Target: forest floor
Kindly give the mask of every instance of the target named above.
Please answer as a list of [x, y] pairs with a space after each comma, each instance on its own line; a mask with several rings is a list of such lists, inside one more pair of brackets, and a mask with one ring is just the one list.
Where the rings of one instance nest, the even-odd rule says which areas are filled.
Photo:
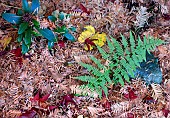
[[[97, 48], [88, 51], [83, 48], [84, 44], [78, 41], [72, 42], [59, 37], [58, 41], [50, 52], [48, 49], [46, 39], [42, 38], [38, 39], [38, 38], [33, 41], [29, 52], [23, 55], [21, 52], [20, 44], [16, 41], [17, 37], [17, 29], [13, 28], [12, 25], [0, 17], [0, 114], [1, 118], [12, 118], [16, 117], [25, 118], [102, 118], [162, 118], [166, 117], [170, 118], [170, 37], [170, 1], [168, 0], [115, 0], [41, 0], [41, 4], [40, 15], [42, 15], [44, 20], [39, 22], [44, 23], [49, 22], [45, 20], [53, 11], [57, 10], [72, 14], [70, 23], [78, 29], [73, 35], [78, 39], [85, 26], [90, 25], [94, 27], [97, 32], [103, 32], [116, 39], [120, 39], [120, 33], [129, 38], [129, 31], [135, 31], [136, 28], [140, 28], [137, 33], [142, 37], [145, 35], [154, 37], [165, 41], [166, 43], [157, 47], [153, 52], [154, 56], [158, 58], [159, 65], [161, 69], [163, 81], [159, 84], [146, 85], [144, 81], [140, 78], [134, 79], [129, 83], [125, 83], [124, 86], [119, 85], [114, 85], [109, 88], [108, 99], [104, 96], [100, 99], [97, 95], [93, 97], [85, 96], [81, 95], [77, 96], [77, 94], [81, 94], [82, 90], [78, 87], [83, 83], [73, 78], [82, 75], [87, 74], [87, 71], [78, 64], [80, 61], [86, 63], [93, 63], [89, 58], [90, 54], [100, 58]], [[4, 12], [16, 13], [17, 9], [22, 7], [21, 0], [0, 0], [0, 15]], [[144, 7], [151, 10], [143, 14], [139, 11]], [[4, 46], [4, 40], [10, 41]], [[39, 95], [38, 100], [34, 100], [37, 96]]]

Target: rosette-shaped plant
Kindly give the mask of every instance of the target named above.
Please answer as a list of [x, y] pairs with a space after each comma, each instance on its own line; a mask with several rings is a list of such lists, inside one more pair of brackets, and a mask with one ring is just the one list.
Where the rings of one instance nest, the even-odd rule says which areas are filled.
[[[56, 38], [53, 32], [50, 30], [46, 28], [47, 29], [41, 29], [40, 26], [39, 22], [36, 20], [37, 18], [36, 14], [37, 15], [40, 5], [40, 1], [38, 0], [32, 0], [32, 2], [30, 5], [27, 0], [22, 0], [22, 9], [19, 9], [17, 13], [16, 14], [8, 13], [3, 13], [2, 16], [5, 20], [15, 25], [15, 28], [18, 28], [18, 39], [17, 37], [18, 42], [22, 43], [22, 53], [24, 54], [28, 52], [30, 48], [32, 41], [32, 37], [35, 36], [39, 35], [42, 36], [48, 39], [48, 45], [49, 49], [51, 49], [53, 45], [56, 40]], [[37, 33], [37, 30], [40, 33], [40, 34]]]
[[84, 27], [85, 29], [80, 35], [78, 39], [79, 42], [81, 43], [85, 43], [84, 49], [87, 50], [92, 50], [95, 46], [99, 46], [101, 47], [105, 44], [106, 40], [106, 35], [105, 33], [101, 33], [97, 32], [96, 34], [94, 27], [93, 27], [89, 25], [90, 26], [86, 26]]

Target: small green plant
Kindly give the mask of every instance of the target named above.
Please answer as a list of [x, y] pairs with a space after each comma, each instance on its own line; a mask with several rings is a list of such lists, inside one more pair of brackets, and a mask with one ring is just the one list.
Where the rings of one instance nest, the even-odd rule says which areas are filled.
[[69, 24], [67, 23], [71, 20], [70, 19], [71, 14], [67, 14], [63, 12], [60, 12], [57, 10], [53, 12], [51, 16], [48, 16], [48, 19], [53, 22], [55, 23], [56, 27], [56, 29], [54, 29], [54, 32], [58, 33], [57, 34], [62, 36], [71, 41], [75, 41], [75, 39], [73, 35], [71, 34], [76, 31], [76, 28], [69, 23]]
[[3, 13], [2, 16], [5, 20], [13, 24], [15, 24], [15, 27], [18, 28], [18, 36], [17, 41], [21, 43], [22, 43], [22, 53], [24, 54], [29, 51], [31, 45], [32, 39], [32, 37], [37, 35], [38, 34], [37, 31], [44, 37], [48, 39], [48, 46], [50, 50], [53, 47], [54, 43], [56, 40], [54, 33], [50, 30], [46, 28], [47, 29], [41, 29], [40, 26], [39, 22], [36, 20], [37, 16], [36, 16], [38, 12], [40, 5], [40, 4], [39, 0], [32, 0], [32, 2], [30, 5], [27, 0], [22, 0], [22, 9], [19, 9], [16, 15], [11, 13]]
[[102, 56], [102, 58], [106, 60], [106, 64], [102, 64], [101, 61], [93, 56], [90, 57], [93, 62], [94, 62], [96, 66], [93, 66], [89, 64], [81, 63], [80, 64], [88, 70], [91, 74], [92, 75], [87, 75], [76, 77], [76, 79], [80, 80], [87, 83], [87, 85], [82, 85], [82, 89], [83, 88], [87, 87], [93, 91], [96, 91], [99, 95], [101, 98], [102, 94], [102, 89], [106, 95], [107, 97], [108, 95], [108, 86], [120, 83], [123, 87], [125, 79], [128, 82], [130, 82], [130, 77], [134, 78], [134, 72], [138, 66], [139, 68], [140, 66], [140, 62], [146, 61], [146, 52], [150, 53], [150, 51], [155, 49], [156, 47], [157, 46], [163, 43], [163, 41], [159, 39], [155, 39], [152, 37], [147, 37], [149, 38], [144, 37], [143, 41], [142, 41], [139, 36], [136, 43], [135, 41], [131, 31], [130, 33], [130, 39], [128, 42], [126, 39], [122, 34], [121, 36], [122, 40], [121, 41], [121, 45], [115, 38], [111, 37], [111, 40], [107, 39], [107, 43], [109, 50], [110, 51], [106, 51], [102, 48], [98, 46], [97, 48]]

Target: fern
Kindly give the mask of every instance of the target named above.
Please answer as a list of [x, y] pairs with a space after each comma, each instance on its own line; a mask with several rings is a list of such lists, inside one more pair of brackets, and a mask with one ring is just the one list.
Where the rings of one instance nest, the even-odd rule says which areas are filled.
[[88, 75], [76, 77], [76, 79], [86, 82], [89, 89], [94, 90], [99, 94], [99, 97], [102, 97], [102, 92], [103, 90], [106, 96], [108, 95], [108, 86], [119, 83], [123, 86], [124, 85], [124, 81], [130, 82], [130, 77], [131, 77], [135, 78], [134, 73], [137, 67], [140, 67], [140, 62], [146, 61], [146, 50], [148, 53], [153, 50], [159, 45], [163, 43], [163, 41], [159, 39], [154, 39], [153, 37], [149, 37], [149, 38], [144, 37], [143, 42], [139, 36], [136, 41], [136, 43], [132, 32], [130, 32], [130, 39], [128, 42], [126, 39], [122, 34], [121, 36], [122, 40], [119, 43], [115, 38], [111, 37], [111, 40], [107, 39], [107, 43], [108, 45], [109, 51], [106, 51], [102, 48], [98, 46], [97, 48], [102, 56], [102, 58], [106, 60], [109, 64], [102, 64], [101, 61], [93, 56], [90, 56], [91, 60], [95, 63], [96, 67], [89, 64], [81, 63], [80, 62], [81, 66], [85, 67], [89, 71], [91, 75]]

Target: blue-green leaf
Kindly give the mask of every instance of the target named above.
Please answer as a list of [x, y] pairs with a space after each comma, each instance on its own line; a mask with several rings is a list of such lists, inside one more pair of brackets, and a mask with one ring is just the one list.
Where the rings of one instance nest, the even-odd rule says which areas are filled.
[[75, 41], [75, 39], [73, 35], [67, 32], [68, 33], [63, 34], [63, 36], [65, 36], [68, 40], [73, 41]]
[[20, 43], [22, 41], [23, 35], [24, 34], [19, 34], [21, 35], [18, 35], [17, 41]]
[[31, 12], [35, 12], [33, 13], [37, 14], [40, 6], [40, 4], [39, 0], [32, 0]]
[[44, 37], [46, 38], [51, 42], [55, 42], [56, 40], [54, 33], [50, 30], [46, 28], [47, 29], [41, 29], [37, 28], [38, 32]]
[[31, 43], [31, 28], [30, 28], [25, 32], [25, 36], [24, 41], [26, 45], [30, 45]]
[[29, 13], [30, 12], [30, 8], [27, 0], [22, 0], [22, 8], [24, 11], [25, 12]]
[[29, 23], [27, 22], [23, 22], [25, 23], [21, 23], [19, 26], [18, 34], [22, 34], [28, 27]]
[[58, 19], [54, 16], [48, 16], [48, 19], [53, 22], [54, 22]]
[[58, 16], [59, 19], [62, 20], [63, 20], [65, 16], [63, 12], [60, 12]]
[[2, 15], [2, 19], [3, 18], [7, 21], [14, 24], [19, 24], [22, 18], [21, 16], [18, 16], [14, 14], [10, 13], [3, 13]]
[[52, 42], [48, 41], [48, 49], [52, 49], [54, 45], [54, 42]]
[[69, 28], [72, 32], [75, 32], [76, 31], [76, 27], [73, 26]]
[[29, 48], [23, 41], [22, 46], [22, 54], [24, 54], [28, 52]]

